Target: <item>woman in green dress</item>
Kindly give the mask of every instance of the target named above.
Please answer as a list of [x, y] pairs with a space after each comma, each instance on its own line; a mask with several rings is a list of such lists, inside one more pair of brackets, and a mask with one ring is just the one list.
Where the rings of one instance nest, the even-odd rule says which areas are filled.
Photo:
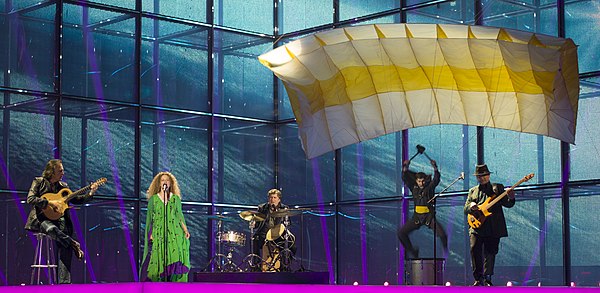
[[147, 191], [148, 204], [144, 242], [143, 264], [147, 263], [148, 251], [150, 245], [150, 258], [147, 267], [147, 278], [153, 281], [187, 282], [190, 269], [189, 249], [190, 245], [189, 239], [190, 235], [183, 217], [180, 190], [177, 181], [174, 175], [168, 172], [160, 172], [154, 178]]

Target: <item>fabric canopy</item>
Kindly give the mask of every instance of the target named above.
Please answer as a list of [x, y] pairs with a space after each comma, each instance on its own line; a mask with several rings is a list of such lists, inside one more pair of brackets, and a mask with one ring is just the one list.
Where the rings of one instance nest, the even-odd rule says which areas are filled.
[[548, 136], [574, 144], [579, 91], [577, 49], [572, 40], [507, 29], [479, 26], [432, 24], [377, 24], [335, 29], [308, 36], [277, 48], [260, 56], [259, 60], [282, 80], [288, 94], [299, 129], [299, 135], [308, 158], [313, 158], [330, 151], [355, 143], [410, 128], [438, 124], [459, 124], [499, 128]]

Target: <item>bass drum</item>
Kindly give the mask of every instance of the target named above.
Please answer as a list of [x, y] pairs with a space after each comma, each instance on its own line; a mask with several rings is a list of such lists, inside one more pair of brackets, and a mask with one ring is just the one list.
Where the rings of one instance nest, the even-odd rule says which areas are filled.
[[269, 229], [266, 235], [266, 245], [273, 245], [280, 249], [284, 249], [286, 246], [286, 240], [287, 242], [287, 249], [293, 246], [295, 242], [295, 236], [288, 230], [284, 224], [279, 224], [270, 229]]

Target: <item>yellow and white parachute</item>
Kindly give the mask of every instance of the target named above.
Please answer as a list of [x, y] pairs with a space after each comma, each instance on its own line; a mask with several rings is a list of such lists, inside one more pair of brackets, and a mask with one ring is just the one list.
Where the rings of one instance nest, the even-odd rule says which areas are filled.
[[460, 124], [498, 128], [543, 135], [574, 144], [579, 91], [577, 50], [572, 40], [507, 29], [479, 26], [432, 24], [378, 24], [335, 29], [310, 35], [277, 48], [259, 57], [260, 62], [274, 72], [284, 83], [299, 127], [299, 134], [307, 157], [311, 158], [348, 145], [405, 129], [436, 124]]

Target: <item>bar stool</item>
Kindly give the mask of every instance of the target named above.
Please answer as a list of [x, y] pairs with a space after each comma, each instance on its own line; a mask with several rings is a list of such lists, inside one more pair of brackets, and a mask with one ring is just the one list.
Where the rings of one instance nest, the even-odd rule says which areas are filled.
[[49, 235], [42, 233], [35, 233], [37, 240], [37, 244], [35, 250], [35, 254], [32, 266], [31, 284], [42, 284], [40, 277], [42, 274], [42, 270], [47, 270], [48, 284], [56, 284], [57, 274], [57, 266], [55, 257], [53, 239]]

